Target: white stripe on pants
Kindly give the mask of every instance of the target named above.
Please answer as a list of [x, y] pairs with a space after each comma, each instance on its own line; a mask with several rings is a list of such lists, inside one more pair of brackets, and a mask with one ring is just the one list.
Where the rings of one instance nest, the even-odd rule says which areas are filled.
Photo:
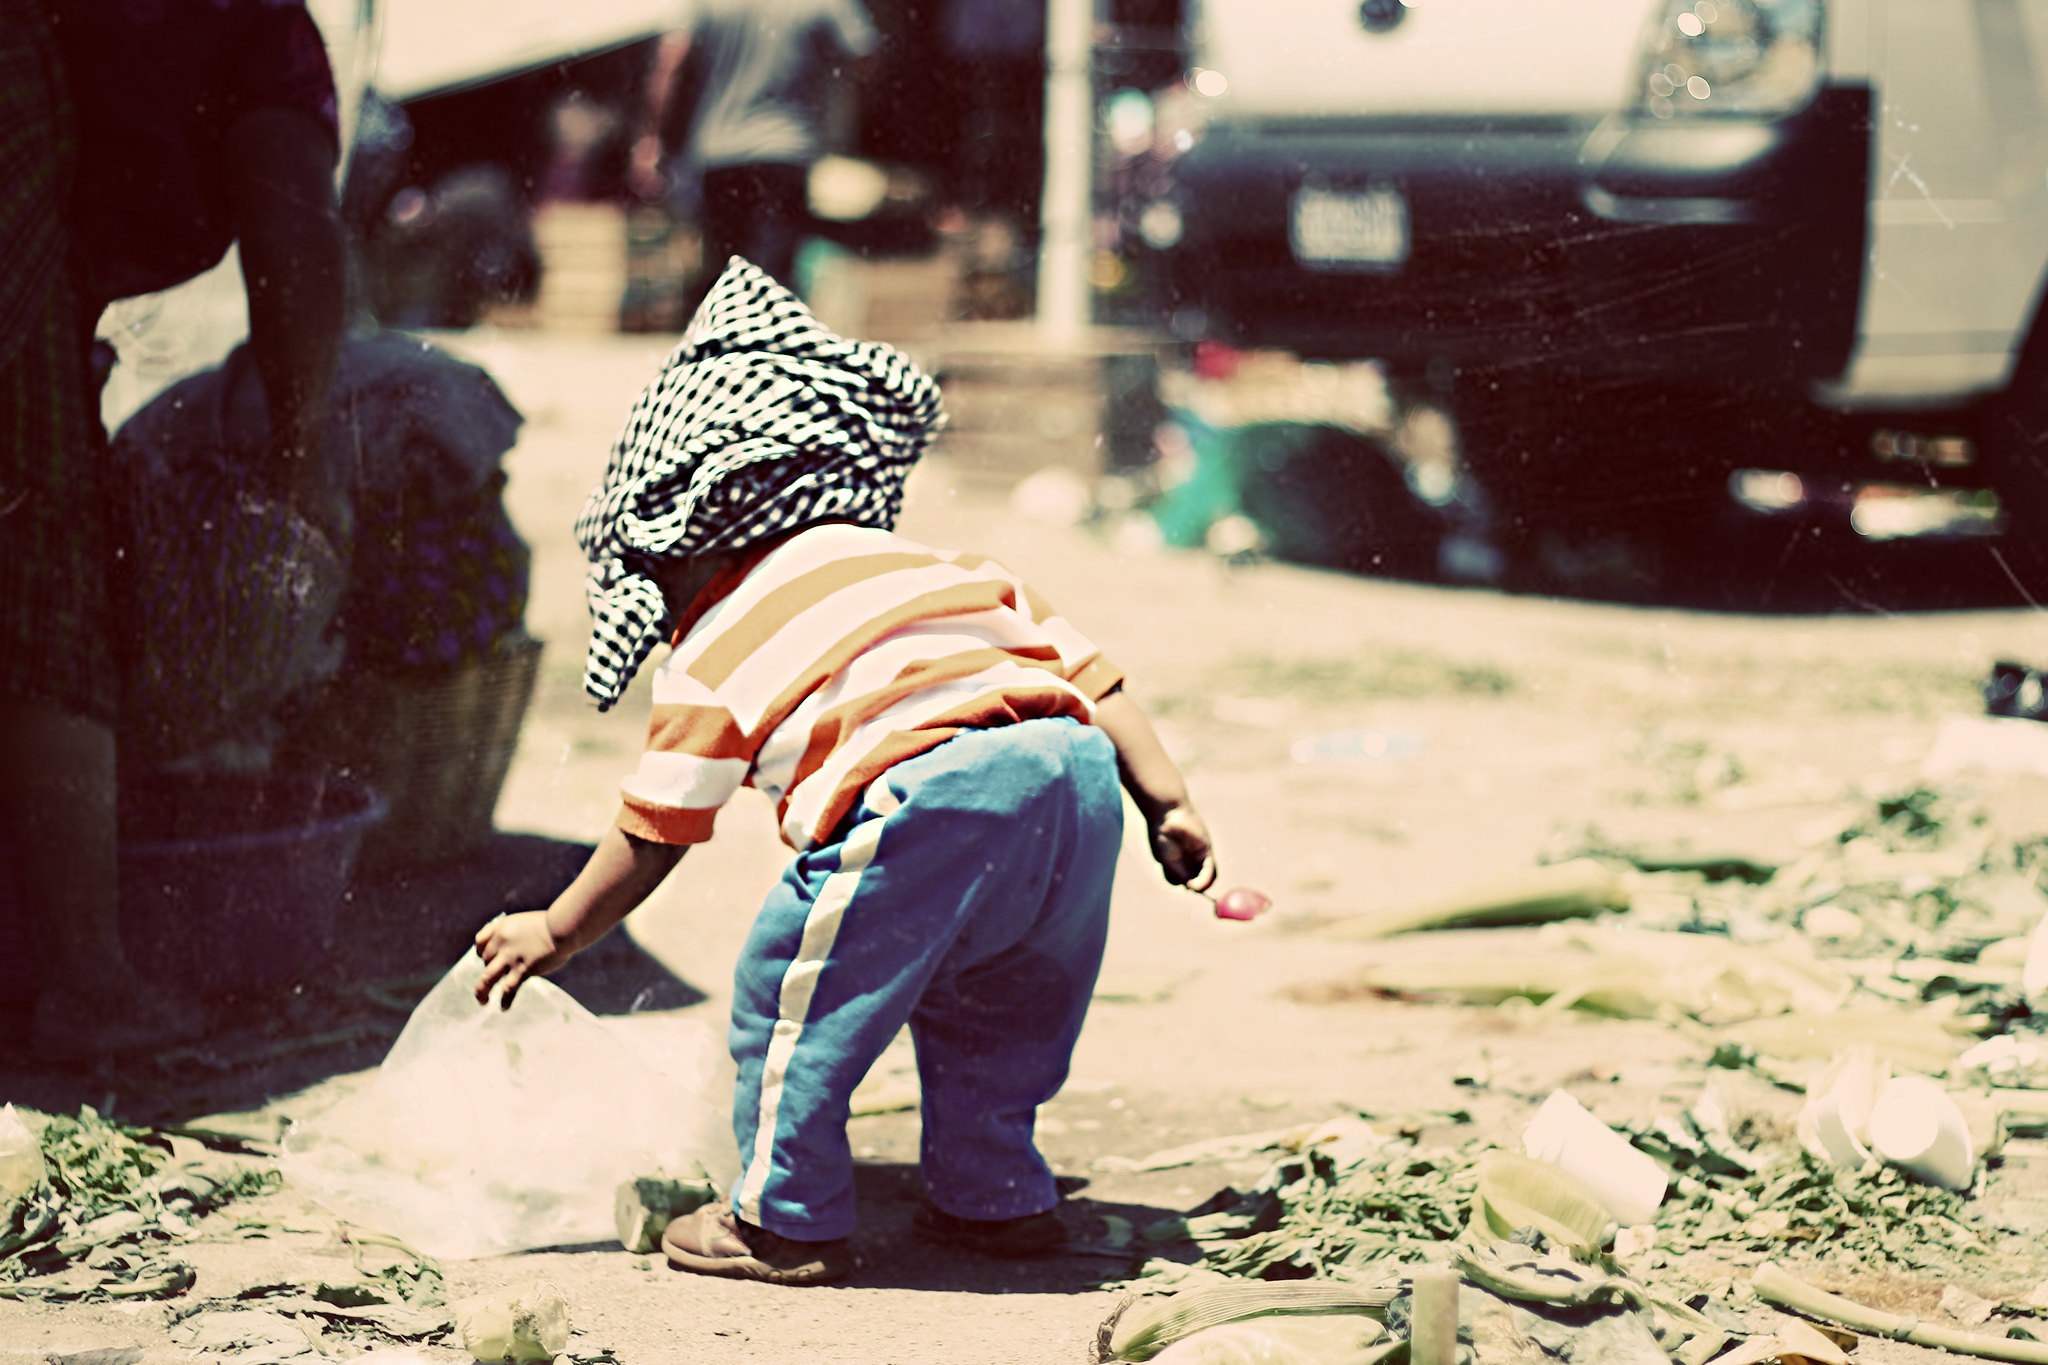
[[817, 979], [830, 955], [845, 910], [858, 890], [860, 879], [876, 852], [885, 819], [879, 816], [854, 827], [844, 842], [838, 870], [827, 878], [806, 919], [801, 945], [782, 978], [779, 1014], [764, 1062], [756, 1137], [751, 1162], [742, 1182], [743, 1198], [737, 1214], [756, 1225], [761, 1222], [760, 1197], [768, 1178], [784, 1078], [802, 1032]]

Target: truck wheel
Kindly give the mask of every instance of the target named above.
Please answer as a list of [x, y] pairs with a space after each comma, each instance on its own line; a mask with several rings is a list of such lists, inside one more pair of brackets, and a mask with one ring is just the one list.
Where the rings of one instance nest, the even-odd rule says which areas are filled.
[[1530, 373], [1460, 374], [1452, 403], [1463, 459], [1492, 506], [1491, 537], [1506, 561], [1505, 586], [1518, 590], [1643, 600], [1697, 595], [1720, 572], [1712, 552], [1726, 528], [1727, 478], [1741, 444], [1726, 435], [1744, 409], [1733, 396], [1683, 394], [1664, 386], [1594, 381], [1563, 373]]
[[1986, 405], [1980, 430], [1981, 458], [1988, 480], [1998, 495], [2005, 520], [2005, 532], [1996, 544], [2001, 560], [2031, 601], [2048, 605], [2048, 335], [2039, 321], [2022, 352], [2007, 390]]
[[1481, 487], [1488, 510], [1486, 534], [1503, 557], [1503, 586], [1517, 590], [1541, 590], [1536, 547], [1541, 530], [1558, 510], [1553, 504], [1558, 470], [1570, 464], [1567, 424], [1552, 397], [1562, 382], [1525, 376], [1478, 373], [1460, 375], [1450, 403], [1461, 458], [1472, 479]]

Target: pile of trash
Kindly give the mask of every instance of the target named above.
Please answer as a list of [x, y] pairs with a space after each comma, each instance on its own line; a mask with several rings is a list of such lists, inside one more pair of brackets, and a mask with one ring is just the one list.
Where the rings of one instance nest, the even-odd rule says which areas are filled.
[[[272, 1193], [283, 1183], [280, 1169], [270, 1159], [233, 1160], [206, 1144], [237, 1145], [230, 1136], [199, 1129], [152, 1129], [109, 1122], [88, 1106], [75, 1117], [49, 1115], [0, 1106], [0, 1298], [60, 1303], [177, 1300], [165, 1311], [173, 1342], [194, 1351], [234, 1353], [240, 1365], [327, 1359], [384, 1345], [460, 1344], [478, 1361], [542, 1362], [562, 1358], [580, 1365], [617, 1365], [608, 1349], [573, 1342], [568, 1306], [560, 1291], [544, 1283], [447, 1302], [440, 1265], [395, 1237], [333, 1219], [279, 1223], [251, 1211], [218, 1220], [211, 1217], [235, 1201]], [[199, 1278], [183, 1251], [197, 1241], [262, 1236], [283, 1231], [331, 1231], [349, 1250], [353, 1273], [249, 1284], [229, 1294], [192, 1293]]]
[[432, 1342], [447, 1335], [456, 1322], [444, 1304], [440, 1267], [390, 1238], [337, 1224], [353, 1255], [355, 1274], [340, 1278], [251, 1285], [227, 1297], [187, 1297], [198, 1278], [186, 1250], [199, 1240], [265, 1235], [267, 1220], [244, 1215], [229, 1221], [210, 1217], [237, 1200], [268, 1194], [282, 1182], [274, 1163], [234, 1161], [207, 1146], [195, 1132], [141, 1128], [109, 1122], [88, 1106], [74, 1118], [20, 1110], [0, 1107], [0, 1298], [62, 1303], [177, 1299], [166, 1313], [174, 1341], [200, 1351], [239, 1351], [243, 1365], [331, 1356], [339, 1343]]
[[200, 1219], [233, 1199], [274, 1189], [280, 1177], [274, 1172], [224, 1160], [193, 1137], [113, 1124], [87, 1106], [75, 1118], [44, 1115], [0, 1107], [0, 1298], [59, 1301], [161, 1298], [180, 1294], [193, 1283], [193, 1269], [176, 1254], [179, 1246], [195, 1237]]
[[[234, 1160], [208, 1146], [198, 1131], [143, 1128], [109, 1122], [88, 1106], [75, 1117], [46, 1115], [9, 1106], [0, 1109], [0, 1298], [62, 1303], [177, 1299], [167, 1316], [175, 1341], [202, 1351], [241, 1350], [245, 1365], [300, 1357], [325, 1358], [337, 1343], [424, 1342], [444, 1337], [453, 1325], [438, 1266], [392, 1239], [341, 1224], [336, 1229], [352, 1250], [355, 1274], [343, 1278], [253, 1285], [225, 1298], [187, 1297], [198, 1278], [186, 1250], [199, 1240], [265, 1235], [267, 1220], [245, 1214], [229, 1220], [210, 1217], [232, 1203], [270, 1193], [282, 1183], [274, 1162]], [[234, 1147], [233, 1138], [208, 1133], [209, 1140]]]
[[[1582, 1241], [1606, 1246], [1635, 1273], [1678, 1293], [1727, 1280], [1731, 1271], [1795, 1249], [1814, 1262], [1877, 1272], [2011, 1275], [2029, 1269], [2028, 1255], [2010, 1245], [2010, 1233], [1981, 1217], [1965, 1193], [1918, 1181], [1897, 1167], [1879, 1163], [1848, 1171], [1792, 1143], [1746, 1150], [1729, 1134], [1712, 1089], [1691, 1112], [1629, 1131], [1609, 1130], [1563, 1091], [1553, 1093], [1525, 1134], [1521, 1155], [1476, 1138], [1455, 1147], [1424, 1147], [1363, 1120], [1343, 1120], [1271, 1138], [1283, 1155], [1249, 1188], [1227, 1188], [1185, 1214], [1144, 1227], [1138, 1235], [1154, 1247], [1192, 1241], [1203, 1253], [1195, 1268], [1163, 1256], [1148, 1261], [1139, 1276], [1165, 1284], [1210, 1280], [1216, 1274], [1254, 1278], [1358, 1277], [1381, 1267], [1428, 1260], [1465, 1235], [1477, 1210], [1512, 1232], [1521, 1222], [1499, 1210], [1541, 1206], [1503, 1184], [1503, 1158], [1511, 1158], [1517, 1178], [1550, 1189], [1564, 1180], [1599, 1212]], [[1703, 1270], [1695, 1252], [1709, 1253], [1716, 1265]]]
[[[1541, 1103], [1515, 1152], [1476, 1138], [1451, 1147], [1421, 1147], [1417, 1132], [1350, 1119], [1241, 1142], [1281, 1153], [1261, 1179], [1138, 1232], [1152, 1254], [1128, 1285], [1141, 1296], [1103, 1331], [1100, 1360], [1386, 1362], [1405, 1352], [1411, 1365], [1542, 1365], [1546, 1360], [1736, 1365], [1788, 1358], [1842, 1365], [1858, 1331], [1994, 1359], [2048, 1363], [2048, 1258], [2037, 1250], [2039, 1226], [1980, 1200], [1990, 1177], [1984, 1162], [2010, 1135], [2048, 1128], [2048, 842], [2000, 838], [1987, 817], [1922, 788], [1873, 801], [1795, 863], [1777, 867], [1742, 855], [1659, 854], [1584, 841], [1568, 859], [1423, 905], [1392, 908], [1330, 926], [1336, 936], [1373, 939], [1419, 930], [1466, 929], [1443, 948], [1385, 954], [1348, 982], [1354, 992], [1662, 1020], [1699, 1041], [1702, 1067], [1744, 1068], [1805, 1096], [1794, 1131], [1762, 1115], [1732, 1119], [1712, 1081], [1689, 1110], [1609, 1128], [1561, 1089]], [[1921, 1286], [1957, 1328], [1890, 1313], [1829, 1293], [1809, 1280], [1868, 1276]], [[1507, 952], [1484, 952], [1487, 931], [1531, 924]], [[1299, 1297], [1300, 1281], [1354, 1290], [1353, 1301]], [[1849, 1330], [1824, 1332], [1765, 1303]]]
[[740, 1169], [730, 1123], [731, 1062], [720, 1035], [698, 1021], [650, 1016], [599, 1018], [544, 978], [525, 984], [513, 1009], [477, 1009], [483, 962], [465, 953], [420, 1003], [374, 1076], [332, 1106], [297, 1123], [284, 1139], [280, 1164], [292, 1189], [355, 1223], [384, 1229], [432, 1256], [463, 1259], [601, 1240], [613, 1231], [620, 1182], [659, 1176], [729, 1189]]
[[[172, 1337], [190, 1350], [233, 1353], [238, 1365], [274, 1365], [297, 1360], [312, 1362], [333, 1358], [343, 1345], [361, 1350], [390, 1345], [460, 1346], [474, 1361], [537, 1365], [563, 1358], [573, 1365], [619, 1365], [610, 1348], [575, 1342], [568, 1304], [560, 1290], [544, 1281], [447, 1302], [442, 1295], [440, 1274], [429, 1261], [413, 1263], [428, 1272], [410, 1300], [396, 1285], [364, 1277], [344, 1284], [304, 1281], [257, 1285], [231, 1298], [206, 1299], [180, 1305], [171, 1313]], [[369, 1238], [369, 1244], [399, 1245], [389, 1239]]]
[[[1850, 1327], [2000, 1359], [2048, 1361], [2048, 1319], [2038, 1314], [2048, 1282], [1989, 1299], [1957, 1287], [2048, 1276], [2048, 1261], [2033, 1257], [1957, 1192], [1917, 1181], [1891, 1165], [1844, 1170], [1792, 1143], [1745, 1149], [1729, 1129], [1712, 1089], [1692, 1111], [1629, 1135], [1605, 1127], [1562, 1091], [1552, 1094], [1515, 1153], [1479, 1140], [1434, 1149], [1361, 1120], [1340, 1121], [1273, 1138], [1283, 1155], [1248, 1189], [1227, 1189], [1184, 1215], [1141, 1230], [1140, 1238], [1162, 1253], [1192, 1241], [1198, 1262], [1155, 1255], [1127, 1285], [1136, 1295], [1103, 1330], [1099, 1360], [1376, 1362], [1405, 1347], [1420, 1365], [1421, 1281], [1448, 1265], [1461, 1282], [1451, 1334], [1483, 1365], [1541, 1365], [1545, 1360], [1744, 1365], [1789, 1354], [1844, 1365], [1839, 1344], [1815, 1355], [1816, 1329], [1761, 1307], [1760, 1299]], [[1890, 1316], [1823, 1292], [1773, 1262], [1793, 1253], [1822, 1271], [1942, 1277], [1950, 1287], [1944, 1310], [1989, 1329], [1970, 1333]], [[1370, 1317], [1376, 1326], [1295, 1322], [1334, 1314]], [[1305, 1296], [1303, 1280], [1327, 1292]]]
[[1429, 904], [1388, 909], [1336, 923], [1329, 931], [1340, 937], [1377, 938], [1412, 930], [1543, 925], [1535, 939], [1493, 956], [1468, 941], [1448, 942], [1441, 956], [1409, 951], [1374, 963], [1348, 983], [1361, 991], [1494, 1005], [1518, 998], [1548, 1010], [1577, 1008], [1614, 1016], [1708, 1026], [1721, 1065], [1751, 1065], [1790, 1088], [1806, 1089], [1816, 1066], [1861, 1043], [1893, 1069], [2005, 1088], [2048, 1080], [2048, 960], [2048, 898], [2040, 884], [2048, 842], [2000, 838], [1985, 815], [1924, 787], [1876, 800], [1797, 861], [1778, 867], [1736, 854], [1663, 853], [1614, 847], [1590, 835], [1563, 861], [1472, 888]]
[[[418, 1006], [381, 1069], [327, 1109], [290, 1126], [274, 1146], [201, 1126], [161, 1130], [110, 1123], [88, 1108], [72, 1119], [0, 1107], [0, 1299], [97, 1302], [164, 1298], [172, 1342], [198, 1352], [233, 1353], [240, 1365], [334, 1358], [378, 1346], [462, 1346], [475, 1360], [618, 1365], [609, 1349], [578, 1333], [561, 1290], [539, 1282], [449, 1302], [439, 1261], [599, 1240], [615, 1232], [628, 1251], [649, 1255], [669, 1221], [711, 1199], [738, 1175], [729, 1119], [730, 1061], [715, 1031], [677, 1019], [598, 1019], [546, 980], [528, 983], [513, 1010], [478, 1010], [474, 999], [482, 963], [465, 953]], [[346, 1249], [353, 1269], [221, 1287], [210, 1282], [193, 1244], [281, 1234], [322, 1234]], [[234, 1201], [280, 1189], [298, 1197], [287, 1217], [274, 1204], [208, 1217]]]
[[340, 1277], [281, 1280], [250, 1285], [233, 1294], [183, 1299], [166, 1312], [173, 1341], [196, 1352], [233, 1352], [239, 1365], [275, 1365], [280, 1361], [326, 1359], [344, 1345], [358, 1351], [386, 1344], [432, 1344], [444, 1341], [458, 1326], [458, 1307], [447, 1306], [441, 1268], [398, 1240], [341, 1223], [332, 1225], [351, 1252], [353, 1274]]

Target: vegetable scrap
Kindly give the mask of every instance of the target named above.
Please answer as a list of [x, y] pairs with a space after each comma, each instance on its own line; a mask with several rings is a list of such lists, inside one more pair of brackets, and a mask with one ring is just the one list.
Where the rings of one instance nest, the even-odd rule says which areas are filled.
[[[1947, 1001], [1960, 1030], [1985, 1036], [2031, 1032], [2026, 965], [2032, 953], [2043, 983], [2048, 985], [2048, 943], [2033, 954], [2048, 904], [2038, 880], [2048, 863], [2048, 839], [2001, 839], [1987, 814], [1932, 789], [1919, 788], [1871, 801], [1805, 857], [1780, 867], [1732, 853], [1705, 856], [1617, 847], [1590, 830], [1576, 840], [1566, 860], [1460, 891], [1425, 904], [1378, 911], [1331, 925], [1333, 936], [1358, 938], [1451, 928], [1549, 924], [1534, 948], [1521, 939], [1512, 954], [1490, 959], [1466, 943], [1444, 957], [1406, 956], [1373, 966], [1355, 984], [1369, 990], [1493, 1003], [1515, 996], [1628, 1017], [1681, 1015], [1724, 1026], [1788, 1013], [1827, 1014], [1845, 1008]], [[2014, 1048], [1985, 1055], [2006, 1076], [2024, 1074], [2040, 1054]], [[1770, 953], [1729, 952], [1764, 944]]]
[[1589, 917], [1628, 906], [1628, 884], [1624, 873], [1610, 862], [1590, 857], [1548, 865], [1470, 886], [1442, 898], [1351, 917], [1333, 925], [1330, 932], [1342, 938], [1374, 939], [1415, 930], [1533, 924]]
[[166, 1312], [174, 1340], [196, 1351], [234, 1352], [240, 1365], [330, 1357], [339, 1344], [434, 1343], [453, 1328], [439, 1266], [393, 1238], [338, 1222], [333, 1228], [352, 1255], [354, 1276], [250, 1285], [229, 1296], [186, 1298], [198, 1276], [179, 1250], [196, 1242], [264, 1235], [277, 1225], [259, 1216], [213, 1217], [235, 1201], [269, 1193], [282, 1182], [275, 1164], [235, 1161], [207, 1144], [247, 1151], [232, 1135], [139, 1127], [112, 1122], [87, 1106], [74, 1117], [43, 1114], [0, 1106], [0, 1297], [70, 1303], [178, 1299]]
[[[198, 1351], [235, 1351], [238, 1365], [261, 1365], [300, 1358], [322, 1359], [344, 1346], [365, 1349], [382, 1344], [442, 1344], [455, 1326], [439, 1265], [396, 1238], [336, 1221], [331, 1230], [349, 1249], [354, 1275], [345, 1278], [287, 1280], [249, 1285], [235, 1294], [184, 1300], [167, 1310], [174, 1341]], [[268, 1225], [241, 1220], [242, 1231], [265, 1231]]]
[[1854, 986], [1849, 977], [1827, 964], [1792, 953], [1759, 954], [1731, 941], [1696, 934], [1647, 931], [1619, 923], [1552, 925], [1535, 944], [1519, 941], [1515, 953], [1490, 956], [1468, 940], [1446, 946], [1439, 955], [1392, 955], [1357, 971], [1350, 984], [1367, 991], [1405, 997], [1438, 997], [1492, 1005], [1518, 997], [1560, 1010], [1574, 1007], [1617, 1017], [1655, 1019], [1675, 1013], [1709, 1024], [1727, 1024], [1794, 1011], [1829, 1013], [1847, 1000]]
[[192, 1137], [112, 1123], [87, 1106], [75, 1118], [43, 1115], [9, 1106], [0, 1109], [0, 1298], [97, 1301], [170, 1297], [190, 1287], [194, 1272], [176, 1254], [177, 1246], [196, 1237], [199, 1220], [236, 1198], [266, 1192], [278, 1184], [277, 1172], [225, 1161]]
[[[1127, 1165], [1150, 1170], [1261, 1149], [1280, 1153], [1265, 1174], [1140, 1231], [1147, 1258], [1126, 1287], [1169, 1298], [1127, 1322], [1188, 1324], [1164, 1350], [1154, 1336], [1104, 1330], [1101, 1360], [1470, 1359], [1481, 1365], [1843, 1363], [1859, 1331], [1977, 1356], [2048, 1365], [2048, 1264], [2029, 1214], [1984, 1201], [1987, 1155], [2014, 1133], [2048, 1133], [2048, 841], [2000, 839], [1987, 817], [1927, 788], [1878, 799], [1839, 822], [1811, 854], [1782, 867], [1742, 855], [1624, 852], [1588, 838], [1567, 862], [1332, 926], [1336, 937], [1369, 938], [1434, 931], [1362, 968], [1350, 984], [1371, 993], [1661, 1020], [1700, 1041], [1703, 1066], [1745, 1068], [1807, 1097], [1796, 1124], [1730, 1115], [1711, 1081], [1692, 1109], [1610, 1128], [1560, 1090], [1537, 1110], [1518, 1153], [1483, 1140], [1425, 1148], [1417, 1131], [1379, 1132], [1370, 1144], [1301, 1129], [1192, 1143]], [[1358, 1332], [1320, 1358], [1285, 1341], [1302, 1308], [1268, 1291], [1337, 1284], [1384, 1296], [1389, 1338]], [[1883, 1276], [1918, 1287], [1952, 1326], [1881, 1312], [1808, 1283], [1778, 1263], [1790, 1256], [1820, 1278]], [[1456, 1356], [1445, 1339], [1446, 1305], [1418, 1292], [1449, 1266], [1460, 1278]], [[1504, 927], [1535, 925], [1495, 954], [1483, 945]], [[1768, 1302], [1849, 1330], [1832, 1332], [1762, 1307]]]
[[[1842, 1169], [1796, 1143], [1729, 1124], [1712, 1092], [1690, 1112], [1609, 1134], [1670, 1171], [1672, 1189], [1642, 1226], [1619, 1227], [1597, 1193], [1555, 1165], [1474, 1139], [1454, 1147], [1426, 1148], [1410, 1137], [1390, 1137], [1369, 1149], [1353, 1144], [1341, 1160], [1312, 1141], [1282, 1155], [1256, 1183], [1225, 1189], [1180, 1216], [1144, 1228], [1141, 1239], [1157, 1251], [1125, 1286], [1139, 1294], [1171, 1292], [1170, 1305], [1226, 1285], [1338, 1285], [1389, 1295], [1388, 1320], [1403, 1327], [1403, 1291], [1422, 1267], [1453, 1263], [1467, 1286], [1461, 1340], [1476, 1345], [1480, 1365], [1535, 1365], [1545, 1359], [1663, 1359], [1701, 1365], [1747, 1337], [1727, 1365], [1791, 1356], [1824, 1361], [1802, 1327], [1778, 1324], [1779, 1346], [1757, 1355], [1769, 1335], [1736, 1310], [1752, 1308], [1772, 1260], [1795, 1250], [1818, 1269], [1988, 1282], [2048, 1272], [2021, 1228], [2002, 1226], [1961, 1192], [1919, 1181], [1892, 1165]], [[2048, 1333], [2027, 1299], [1970, 1296], [1977, 1322]], [[1126, 1335], [1104, 1344], [1103, 1360], [1135, 1360]], [[1154, 1307], [1145, 1321], [1192, 1321], [1202, 1315]], [[1193, 1244], [1197, 1261], [1175, 1259], [1175, 1244]]]
[[[1326, 1283], [1245, 1283], [1216, 1285], [1163, 1299], [1126, 1299], [1098, 1331], [1098, 1359], [1129, 1363], [1173, 1358], [1177, 1344], [1204, 1333], [1204, 1341], [1215, 1342], [1214, 1333], [1231, 1326], [1239, 1337], [1251, 1331], [1261, 1332], [1268, 1357], [1281, 1355], [1271, 1348], [1280, 1342], [1298, 1347], [1308, 1341], [1323, 1349], [1311, 1359], [1341, 1359], [1329, 1350], [1369, 1348], [1385, 1338], [1385, 1307], [1399, 1291]], [[1230, 1344], [1242, 1348], [1253, 1343], [1233, 1339]]]

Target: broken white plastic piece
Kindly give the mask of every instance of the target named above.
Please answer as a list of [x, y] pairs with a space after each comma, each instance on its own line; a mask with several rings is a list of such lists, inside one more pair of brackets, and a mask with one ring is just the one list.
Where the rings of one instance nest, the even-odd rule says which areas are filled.
[[1856, 1131], [1845, 1117], [1837, 1097], [1830, 1094], [1812, 1097], [1801, 1116], [1801, 1136], [1806, 1138], [1809, 1125], [1813, 1140], [1807, 1145], [1835, 1166], [1860, 1170], [1870, 1159], [1870, 1153], [1858, 1138]]
[[1630, 1145], [1626, 1139], [1595, 1117], [1567, 1092], [1557, 1089], [1547, 1098], [1523, 1133], [1525, 1154], [1553, 1166], [1580, 1183], [1622, 1227], [1652, 1222], [1668, 1186], [1668, 1174], [1653, 1158]]
[[547, 1282], [537, 1282], [522, 1290], [508, 1290], [465, 1298], [454, 1304], [452, 1310], [463, 1347], [479, 1362], [505, 1362], [509, 1365], [542, 1365], [565, 1351], [571, 1330], [567, 1304], [560, 1291]]
[[1868, 1149], [1868, 1120], [1880, 1089], [1890, 1078], [1890, 1062], [1877, 1057], [1871, 1045], [1859, 1045], [1840, 1051], [1825, 1064], [1808, 1084], [1808, 1097], [1798, 1117], [1797, 1131], [1803, 1145], [1814, 1155], [1842, 1168], [1859, 1169], [1871, 1159]]
[[1927, 1182], [1954, 1190], [1967, 1189], [1974, 1179], [1975, 1154], [1964, 1114], [1940, 1086], [1922, 1077], [1895, 1077], [1884, 1085], [1870, 1114], [1868, 1127], [1871, 1147], [1886, 1161]]
[[38, 1136], [22, 1121], [12, 1103], [0, 1108], [0, 1228], [16, 1206], [47, 1180], [47, 1172]]
[[2038, 1087], [2043, 1080], [2048, 1080], [2048, 1050], [2031, 1041], [2008, 1034], [1988, 1039], [1963, 1052], [1955, 1061], [1955, 1072], [1981, 1071], [1994, 1086], [2022, 1088]]
[[1460, 1274], [1449, 1265], [1427, 1265], [1417, 1268], [1413, 1275], [1410, 1350], [1410, 1365], [1453, 1365], [1458, 1357]]
[[1967, 771], [2048, 775], [2048, 725], [2029, 719], [2011, 717], [1951, 716], [1944, 720], [1929, 751], [1921, 764], [1921, 775], [1933, 779], [1948, 778]]
[[1652, 1223], [1619, 1228], [1615, 1236], [1612, 1251], [1613, 1257], [1623, 1260], [1655, 1248], [1658, 1229]]
[[2037, 1013], [2048, 1011], [2048, 915], [2044, 915], [2030, 938], [2022, 974], [2022, 984], [2024, 997], [2029, 1007]]

